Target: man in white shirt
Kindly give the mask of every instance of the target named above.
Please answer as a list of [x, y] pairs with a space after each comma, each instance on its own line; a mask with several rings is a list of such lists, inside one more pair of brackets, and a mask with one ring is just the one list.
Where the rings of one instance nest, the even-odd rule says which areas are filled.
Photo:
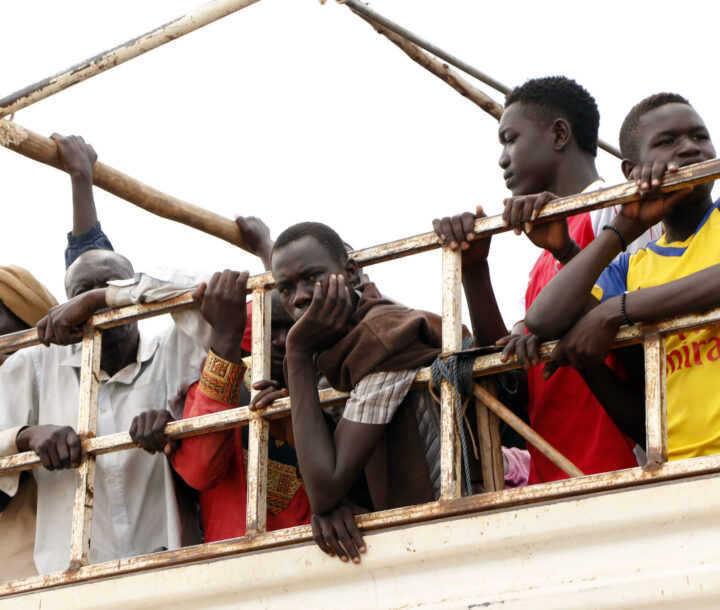
[[[68, 469], [81, 463], [80, 443], [76, 433], [81, 359], [80, 345], [43, 345], [20, 350], [8, 359], [0, 371], [0, 456], [27, 450], [37, 451], [45, 467], [33, 470], [38, 488], [35, 562], [40, 574], [68, 568], [76, 474]], [[186, 507], [177, 497], [172, 470], [165, 456], [132, 450], [97, 456], [90, 561], [95, 563], [199, 542], [194, 506]], [[209, 343], [209, 333], [196, 332], [198, 312], [175, 314], [175, 324], [156, 339], [143, 336], [134, 323], [103, 331], [97, 436], [128, 431], [135, 416], [149, 409], [166, 409], [180, 418], [185, 391], [199, 378]], [[69, 298], [83, 294], [84, 299], [74, 299], [57, 310], [87, 308], [93, 296], [103, 292], [109, 280], [134, 278], [134, 271], [128, 260], [112, 251], [92, 250], [82, 254], [68, 270], [65, 283]], [[17, 493], [19, 474], [0, 476], [0, 491], [12, 497]], [[52, 319], [59, 343], [78, 340]], [[85, 311], [88, 318], [98, 307]], [[193, 324], [193, 331], [185, 331]]]

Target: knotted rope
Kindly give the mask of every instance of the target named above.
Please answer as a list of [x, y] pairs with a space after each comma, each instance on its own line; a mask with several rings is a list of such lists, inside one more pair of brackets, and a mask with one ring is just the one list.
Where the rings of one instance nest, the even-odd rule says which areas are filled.
[[[438, 392], [443, 380], [448, 382], [453, 386], [456, 411], [456, 420], [460, 441], [465, 484], [467, 494], [472, 494], [472, 486], [466, 436], [463, 424], [463, 417], [462, 396], [472, 397], [473, 393], [473, 369], [474, 357], [464, 357], [456, 353], [443, 360], [438, 356], [431, 365], [432, 384]], [[472, 342], [472, 338], [464, 338], [462, 349], [468, 349]]]

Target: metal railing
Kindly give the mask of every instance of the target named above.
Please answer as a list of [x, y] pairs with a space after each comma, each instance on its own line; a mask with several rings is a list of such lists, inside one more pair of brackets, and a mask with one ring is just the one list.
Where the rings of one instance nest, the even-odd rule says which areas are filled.
[[[1, 596], [239, 553], [310, 541], [312, 537], [309, 525], [266, 533], [267, 450], [269, 420], [289, 415], [290, 399], [280, 400], [259, 414], [242, 407], [168, 424], [165, 431], [170, 438], [179, 439], [248, 424], [249, 428], [246, 535], [242, 538], [88, 565], [92, 519], [92, 493], [96, 455], [136, 448], [126, 432], [96, 438], [97, 411], [102, 329], [194, 306], [189, 293], [159, 304], [131, 306], [93, 316], [84, 331], [78, 429], [83, 449], [74, 508], [70, 562], [66, 571], [18, 580], [0, 585]], [[665, 384], [664, 335], [678, 330], [720, 324], [720, 309], [701, 315], [686, 316], [655, 325], [621, 328], [615, 346], [643, 342], [646, 355], [646, 406], [648, 466], [564, 480], [523, 488], [503, 490], [498, 417], [505, 419], [539, 447], [543, 440], [522, 424], [478, 382], [474, 389], [485, 493], [460, 497], [459, 457], [454, 420], [453, 393], [447, 381], [442, 383], [441, 394], [441, 498], [435, 502], [358, 516], [357, 521], [365, 531], [447, 517], [678, 478], [720, 472], [720, 455], [668, 463]], [[169, 23], [0, 100], [0, 118], [12, 113], [256, 2], [252, 0], [215, 0]], [[130, 180], [116, 194], [154, 211], [171, 207], [181, 210], [169, 217], [195, 226], [242, 246], [242, 238], [228, 219], [207, 218], [189, 205], [154, 191], [150, 194], [163, 205], [148, 207], [147, 187]], [[249, 286], [253, 293], [252, 381], [269, 376], [270, 304], [271, 274], [250, 277]], [[445, 355], [460, 349], [461, 324], [460, 253], [443, 248], [443, 351]], [[567, 198], [548, 204], [540, 216], [541, 220], [565, 216], [637, 199], [635, 184], [628, 184]], [[354, 252], [353, 257], [365, 266], [441, 247], [433, 232]], [[0, 144], [57, 167], [57, 152], [53, 145], [31, 133], [21, 133], [8, 121], [2, 121]], [[376, 24], [413, 43], [487, 83], [487, 76], [354, 1], [349, 7]], [[685, 168], [664, 180], [663, 192], [720, 178], [720, 160]], [[0, 475], [40, 467], [40, 459], [33, 451], [0, 458]], [[474, 364], [474, 376], [483, 377], [519, 367], [515, 360], [503, 363], [497, 354], [478, 357]], [[0, 353], [38, 344], [35, 329], [0, 337]], [[499, 216], [476, 220], [475, 231], [478, 236], [487, 236], [506, 231]], [[347, 397], [341, 392], [322, 390], [319, 395], [323, 405], [337, 404]], [[548, 446], [549, 457], [560, 467], [573, 473], [572, 464], [561, 464], [561, 457]], [[430, 383], [430, 370], [421, 370], [415, 385]], [[548, 342], [541, 349], [542, 360], [547, 360], [554, 344]], [[617, 155], [613, 146], [603, 147]]]
[[[166, 566], [309, 541], [312, 537], [309, 525], [266, 533], [267, 452], [269, 420], [289, 415], [291, 397], [280, 400], [261, 412], [251, 412], [246, 406], [167, 424], [165, 431], [169, 438], [180, 439], [243, 425], [249, 425], [246, 533], [244, 537], [88, 566], [92, 517], [92, 494], [95, 458], [102, 453], [137, 449], [126, 432], [95, 438], [100, 374], [101, 333], [103, 329], [195, 306], [189, 293], [161, 303], [130, 306], [94, 315], [84, 330], [78, 429], [83, 449], [73, 515], [72, 540], [68, 570], [0, 584], [1, 596]], [[454, 417], [454, 393], [446, 380], [441, 387], [441, 498], [435, 502], [358, 516], [357, 521], [365, 531], [500, 508], [562, 498], [659, 481], [720, 472], [720, 456], [716, 455], [667, 463], [665, 335], [683, 330], [720, 324], [720, 308], [701, 315], [687, 315], [656, 324], [620, 328], [614, 347], [642, 343], [645, 351], [647, 452], [649, 461], [645, 467], [582, 477], [503, 491], [498, 424], [498, 417], [504, 419], [536, 446], [543, 440], [515, 417], [477, 381], [474, 388], [485, 492], [461, 498], [459, 455]], [[248, 283], [252, 293], [252, 382], [269, 377], [271, 273], [251, 277]], [[461, 282], [460, 253], [443, 247], [443, 356], [460, 349], [461, 317]], [[630, 183], [554, 201], [545, 208], [539, 218], [557, 218], [629, 201], [639, 197], [634, 185]], [[357, 251], [351, 255], [365, 266], [441, 247], [433, 232]], [[666, 179], [660, 190], [667, 192], [720, 177], [720, 159], [684, 168]], [[503, 363], [498, 353], [476, 357], [472, 374], [479, 378], [520, 367], [514, 358]], [[36, 452], [30, 451], [0, 458], [0, 475], [42, 466]], [[35, 328], [0, 337], [0, 353], [38, 344]], [[482, 237], [508, 230], [497, 215], [475, 221], [476, 236]], [[341, 403], [348, 395], [331, 389], [318, 392], [323, 406]], [[415, 387], [432, 382], [429, 369], [422, 369], [416, 377]], [[547, 456], [569, 474], [583, 474], [560, 461], [562, 456]], [[541, 361], [547, 361], [556, 342], [548, 342], [540, 348]]]

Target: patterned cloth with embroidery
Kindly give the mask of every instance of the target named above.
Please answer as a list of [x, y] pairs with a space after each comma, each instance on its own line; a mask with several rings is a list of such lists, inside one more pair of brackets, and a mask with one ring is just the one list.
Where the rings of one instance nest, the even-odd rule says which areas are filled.
[[[302, 486], [302, 482], [298, 475], [297, 463], [298, 463], [296, 451], [288, 444], [275, 438], [270, 433], [268, 447], [267, 486], [267, 510], [272, 514], [277, 515], [288, 506], [297, 492]], [[247, 477], [248, 440], [248, 427], [242, 427], [243, 460]], [[243, 361], [247, 367], [243, 381], [249, 391], [251, 387], [251, 356], [243, 359]]]

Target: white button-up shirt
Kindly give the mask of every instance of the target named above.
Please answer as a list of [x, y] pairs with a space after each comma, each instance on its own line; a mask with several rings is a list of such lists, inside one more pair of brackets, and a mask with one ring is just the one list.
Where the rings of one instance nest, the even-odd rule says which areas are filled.
[[[90, 560], [94, 563], [151, 552], [161, 547], [173, 548], [198, 541], [184, 539], [183, 532], [198, 524], [180, 518], [184, 507], [178, 505], [171, 468], [162, 452], [154, 455], [135, 449], [100, 455], [96, 460]], [[174, 315], [176, 324], [157, 338], [149, 340], [141, 334], [136, 360], [111, 377], [101, 372], [98, 408], [98, 436], [128, 431], [134, 417], [146, 410], [167, 408], [177, 418], [182, 417], [184, 393], [200, 376], [207, 348], [208, 333], [193, 340], [178, 326], [197, 330], [199, 312], [189, 311]], [[0, 456], [17, 453], [16, 436], [21, 426], [47, 424], [77, 426], [81, 356], [81, 345], [65, 346], [28, 347], [12, 355], [0, 369]], [[40, 573], [65, 570], [69, 564], [73, 508], [77, 473], [73, 470], [49, 471], [42, 467], [33, 470], [38, 488], [35, 563]], [[17, 492], [19, 474], [0, 476], [0, 490], [12, 496]]]

